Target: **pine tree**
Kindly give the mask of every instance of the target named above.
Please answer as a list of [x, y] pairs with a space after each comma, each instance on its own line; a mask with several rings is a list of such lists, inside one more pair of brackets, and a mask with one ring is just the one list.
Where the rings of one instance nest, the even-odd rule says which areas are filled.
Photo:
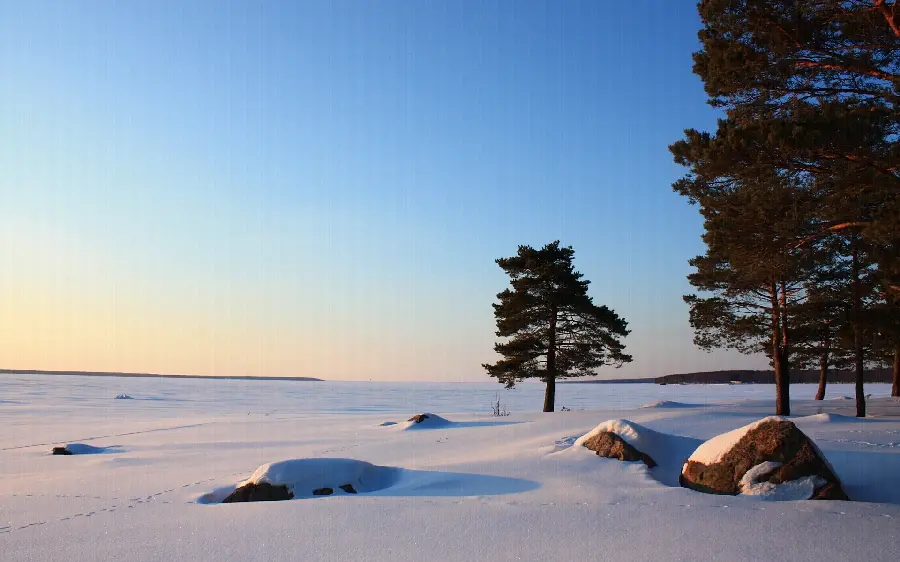
[[795, 364], [798, 368], [819, 368], [819, 380], [815, 400], [824, 400], [830, 368], [847, 369], [853, 364], [853, 354], [852, 337], [846, 337], [853, 330], [849, 305], [851, 301], [850, 268], [848, 261], [849, 245], [845, 237], [834, 236], [815, 242], [810, 249], [817, 253], [816, 265], [805, 285], [805, 302], [797, 309], [793, 332], [795, 344], [794, 350]]
[[573, 268], [574, 249], [561, 246], [558, 240], [537, 250], [529, 246], [519, 246], [517, 255], [495, 261], [509, 275], [511, 286], [497, 295], [500, 302], [493, 304], [497, 327], [496, 336], [506, 339], [495, 344], [495, 351], [504, 357], [495, 363], [482, 365], [490, 375], [510, 388], [523, 379], [540, 377], [546, 384], [544, 412], [553, 412], [555, 404], [555, 383], [557, 379], [595, 375], [594, 370], [605, 365], [619, 366], [633, 359], [625, 352], [621, 339], [628, 335], [627, 323], [608, 307], [595, 305], [587, 292], [589, 282]]
[[[690, 308], [690, 322], [695, 332], [694, 343], [702, 349], [729, 348], [747, 354], [764, 353], [769, 357], [775, 372], [776, 394], [776, 415], [790, 415], [790, 364], [793, 345], [793, 326], [795, 310], [805, 297], [803, 288], [811, 267], [809, 257], [791, 251], [807, 230], [798, 216], [804, 216], [808, 190], [786, 183], [774, 174], [763, 182], [733, 181], [712, 184], [701, 181], [680, 180], [674, 185], [677, 191], [699, 204], [705, 220], [703, 237], [708, 252], [689, 261], [696, 271], [687, 277], [691, 285], [710, 296], [687, 295], [683, 298]], [[672, 149], [678, 155], [678, 146]]]
[[[851, 243], [851, 317], [857, 392], [857, 416], [865, 416], [863, 369], [866, 360], [864, 284], [868, 266], [860, 256], [871, 248], [886, 245], [900, 229], [900, 88], [900, 7], [895, 0], [701, 0], [698, 7], [704, 26], [698, 34], [702, 47], [694, 56], [694, 72], [702, 78], [711, 104], [726, 111], [714, 134], [688, 130], [684, 141], [672, 147], [677, 159], [692, 170], [684, 181], [712, 185], [738, 178], [751, 181], [775, 172], [781, 177], [818, 185], [815, 205], [803, 222], [815, 226], [804, 241], [843, 235]], [[900, 269], [895, 262], [881, 265], [883, 285], [889, 291], [900, 294]]]

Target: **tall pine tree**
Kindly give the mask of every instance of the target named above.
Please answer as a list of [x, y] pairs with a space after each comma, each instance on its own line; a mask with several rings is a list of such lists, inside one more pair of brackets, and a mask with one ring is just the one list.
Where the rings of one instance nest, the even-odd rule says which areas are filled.
[[538, 249], [527, 246], [519, 246], [517, 255], [495, 261], [509, 275], [511, 287], [498, 294], [499, 302], [494, 305], [498, 336], [505, 340], [495, 344], [495, 351], [503, 357], [495, 363], [482, 365], [490, 375], [510, 388], [523, 379], [538, 378], [547, 383], [543, 411], [552, 412], [555, 406], [555, 383], [557, 379], [595, 375], [594, 370], [605, 365], [619, 366], [633, 359], [624, 352], [622, 340], [628, 334], [627, 323], [608, 307], [595, 305], [587, 292], [589, 283], [573, 266], [574, 249], [560, 246], [559, 240]]
[[[864, 347], [866, 262], [860, 257], [869, 249], [888, 244], [900, 227], [900, 84], [900, 9], [897, 0], [700, 0], [699, 11], [704, 25], [698, 35], [702, 46], [694, 56], [694, 72], [702, 78], [711, 104], [726, 111], [714, 134], [688, 130], [676, 156], [692, 170], [687, 179], [714, 184], [738, 175], [749, 180], [776, 169], [780, 175], [819, 186], [815, 207], [804, 221], [815, 226], [808, 240], [843, 234], [851, 245], [851, 319], [854, 335], [854, 365], [857, 376], [857, 415], [865, 416], [863, 384]], [[897, 262], [881, 265], [885, 290], [900, 294]]]

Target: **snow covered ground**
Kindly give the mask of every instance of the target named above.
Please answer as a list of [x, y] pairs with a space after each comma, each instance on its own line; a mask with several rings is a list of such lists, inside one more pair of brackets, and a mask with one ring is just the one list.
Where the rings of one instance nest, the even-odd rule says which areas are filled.
[[[815, 441], [834, 468], [854, 502], [803, 501], [769, 502], [747, 497], [705, 495], [678, 487], [680, 466], [703, 441], [773, 414], [773, 386], [559, 385], [558, 404], [574, 411], [539, 414], [542, 388], [535, 383], [507, 393], [494, 384], [414, 384], [324, 383], [101, 378], [4, 374], [0, 380], [0, 559], [13, 561], [182, 560], [238, 561], [351, 560], [400, 561], [545, 560], [792, 560], [896, 560], [900, 536], [900, 403], [887, 397], [887, 385], [871, 385], [870, 419], [854, 419], [852, 400], [812, 401], [814, 386], [793, 386], [792, 420]], [[310, 488], [334, 478], [352, 479], [359, 492], [317, 497], [301, 493], [291, 501], [223, 504], [216, 502], [264, 465], [295, 459], [322, 459], [264, 468], [257, 476], [271, 478], [302, 467]], [[603, 421], [631, 420], [646, 443], [659, 466], [649, 471], [644, 465], [600, 458], [573, 443]], [[448, 423], [407, 431], [407, 418], [426, 411], [445, 417]], [[511, 417], [489, 418], [491, 398], [498, 392]], [[82, 455], [50, 456], [51, 447], [80, 443]], [[828, 397], [852, 396], [850, 386], [832, 385]], [[133, 400], [115, 400], [123, 392]]]

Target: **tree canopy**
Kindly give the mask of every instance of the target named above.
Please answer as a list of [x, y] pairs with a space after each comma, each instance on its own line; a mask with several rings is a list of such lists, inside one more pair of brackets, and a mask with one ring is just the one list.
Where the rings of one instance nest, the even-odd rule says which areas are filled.
[[587, 292], [589, 283], [573, 266], [574, 250], [570, 247], [561, 247], [558, 240], [538, 249], [527, 246], [519, 246], [517, 255], [495, 261], [509, 275], [511, 287], [496, 295], [499, 301], [493, 305], [497, 327], [496, 336], [505, 339], [495, 344], [495, 351], [503, 357], [495, 363], [483, 365], [489, 375], [510, 388], [523, 379], [538, 378], [547, 383], [544, 411], [554, 411], [556, 379], [595, 375], [595, 369], [605, 365], [619, 366], [633, 359], [624, 352], [625, 347], [621, 340], [628, 334], [627, 323], [608, 307], [596, 305]]

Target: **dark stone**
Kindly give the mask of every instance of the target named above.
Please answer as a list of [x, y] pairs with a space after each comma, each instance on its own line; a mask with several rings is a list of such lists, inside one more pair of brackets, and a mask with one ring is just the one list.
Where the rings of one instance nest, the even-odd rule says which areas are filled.
[[52, 451], [52, 455], [73, 455], [73, 453], [63, 446], [64, 447], [53, 447]]
[[779, 484], [810, 476], [818, 476], [827, 483], [814, 490], [811, 499], [832, 499], [849, 500], [838, 479], [811, 440], [791, 422], [786, 420], [769, 420], [747, 432], [719, 462], [709, 465], [689, 460], [684, 467], [679, 482], [684, 487], [711, 494], [737, 495], [740, 491], [740, 482], [745, 473], [754, 466], [767, 461], [777, 462], [782, 464], [760, 480]]
[[334, 490], [332, 488], [324, 487], [326, 488], [321, 488], [313, 490], [313, 495], [318, 496], [322, 496], [329, 495], [333, 494]]
[[430, 417], [426, 414], [419, 414], [410, 418], [408, 421], [413, 421], [416, 423], [422, 423], [424, 420], [429, 418]]
[[338, 486], [340, 489], [347, 493], [354, 494], [358, 493], [357, 492], [353, 487], [351, 484], [346, 484]]
[[236, 490], [222, 501], [222, 503], [252, 502], [269, 501], [278, 501], [289, 500], [293, 498], [293, 494], [286, 485], [274, 485], [266, 483], [254, 484], [256, 483], [250, 483], [236, 489]]
[[618, 435], [612, 432], [602, 432], [584, 441], [583, 446], [595, 452], [599, 456], [616, 459], [623, 461], [639, 461], [644, 462], [649, 468], [653, 468], [658, 465], [650, 456], [638, 450], [628, 443]]

